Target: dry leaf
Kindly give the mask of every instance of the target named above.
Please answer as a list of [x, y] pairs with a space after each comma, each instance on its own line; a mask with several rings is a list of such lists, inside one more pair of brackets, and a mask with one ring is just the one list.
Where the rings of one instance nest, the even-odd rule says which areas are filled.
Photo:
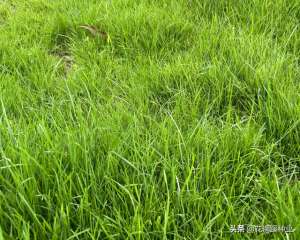
[[87, 25], [83, 24], [85, 25], [80, 25], [79, 27], [86, 30], [95, 37], [97, 36], [102, 38], [106, 40], [107, 40], [108, 36], [106, 32], [99, 29], [95, 26], [91, 25]]

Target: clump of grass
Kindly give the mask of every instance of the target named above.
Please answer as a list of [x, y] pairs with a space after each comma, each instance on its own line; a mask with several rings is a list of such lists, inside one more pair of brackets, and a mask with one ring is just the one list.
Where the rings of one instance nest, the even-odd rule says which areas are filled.
[[[300, 105], [299, 84], [300, 71], [299, 64], [299, 1], [253, 1], [247, 5], [242, 1], [134, 1], [130, 0], [90, 1], [7, 0], [0, 4], [0, 239], [242, 239], [252, 239], [254, 234], [230, 234], [230, 226], [241, 224], [264, 225], [290, 225], [296, 229], [294, 233], [256, 234], [256, 239], [299, 239], [299, 200]], [[96, 35], [101, 31], [109, 36], [109, 40]]]

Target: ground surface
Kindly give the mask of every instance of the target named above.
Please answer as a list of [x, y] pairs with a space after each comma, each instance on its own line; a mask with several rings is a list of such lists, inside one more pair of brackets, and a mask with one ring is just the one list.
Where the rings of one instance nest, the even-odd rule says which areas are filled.
[[[300, 239], [300, 119], [300, 59], [300, 0], [264, 0], [175, 0], [156, 1], [138, 0], [0, 0], [0, 239], [249, 239]], [[229, 234], [230, 226], [239, 224], [268, 225], [290, 225], [297, 230], [291, 234]]]

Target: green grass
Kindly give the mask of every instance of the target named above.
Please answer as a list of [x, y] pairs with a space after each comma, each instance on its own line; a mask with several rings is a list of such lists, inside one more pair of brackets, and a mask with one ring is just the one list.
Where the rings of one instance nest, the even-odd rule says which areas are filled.
[[[0, 240], [6, 239], [192, 239], [300, 239], [300, 0], [156, 0], [0, 0]], [[239, 224], [266, 225], [290, 225], [297, 230], [293, 233], [257, 234], [230, 234], [230, 226]], [[106, 33], [107, 37], [99, 37], [80, 27], [84, 24], [92, 25]]]

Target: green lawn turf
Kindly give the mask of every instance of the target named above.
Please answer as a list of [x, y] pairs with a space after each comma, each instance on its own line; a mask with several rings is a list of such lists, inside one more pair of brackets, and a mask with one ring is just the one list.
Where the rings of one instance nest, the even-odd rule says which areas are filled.
[[[230, 239], [300, 239], [300, 0], [71, 0], [0, 0], [0, 239], [54, 239]], [[240, 224], [293, 226], [295, 233], [258, 234], [230, 233], [230, 226]]]

